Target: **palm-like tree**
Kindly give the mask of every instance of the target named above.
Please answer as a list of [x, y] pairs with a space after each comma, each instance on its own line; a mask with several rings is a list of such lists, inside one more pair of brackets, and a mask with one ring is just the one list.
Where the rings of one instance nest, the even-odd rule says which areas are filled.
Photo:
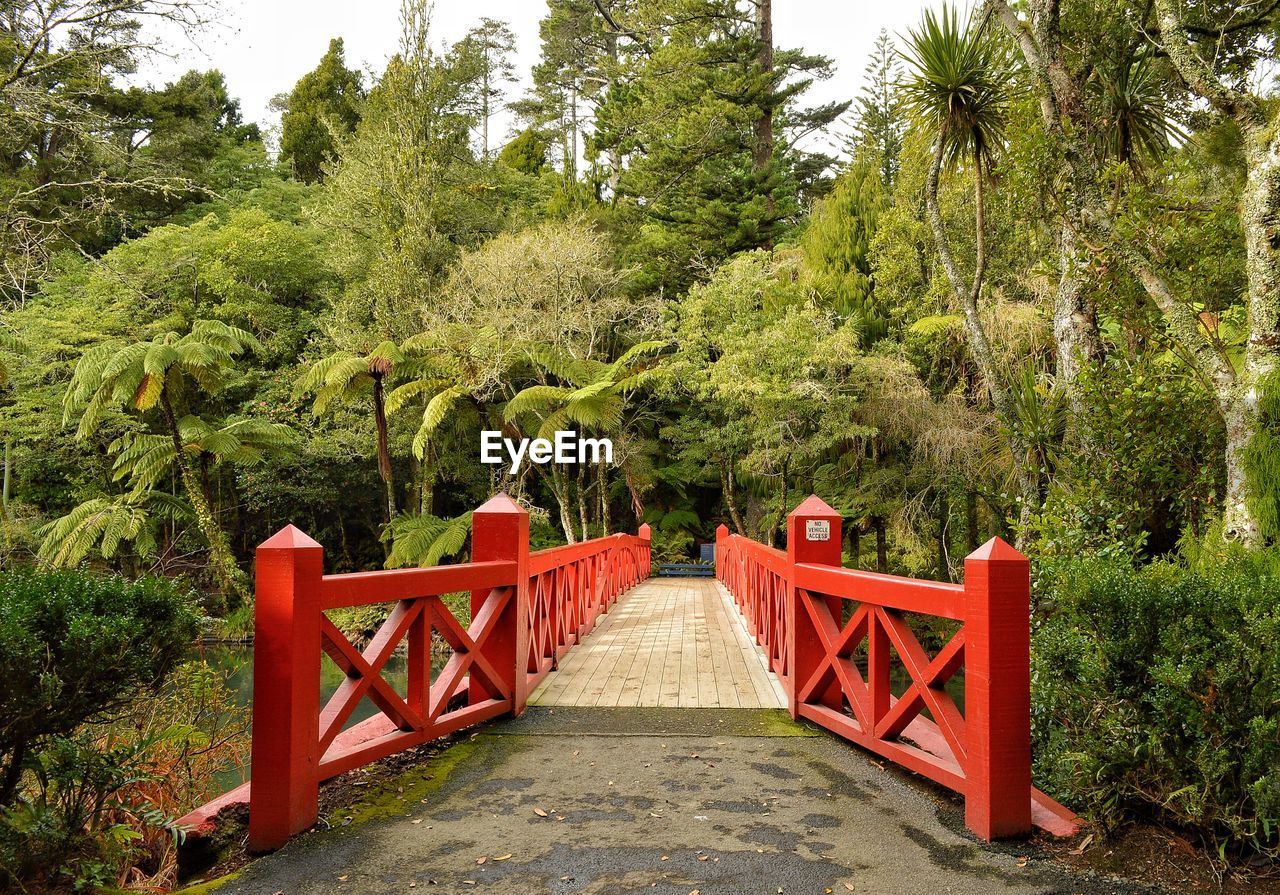
[[247, 582], [212, 511], [183, 438], [175, 407], [193, 393], [216, 394], [234, 371], [234, 358], [246, 350], [261, 348], [253, 334], [218, 321], [200, 320], [184, 335], [168, 332], [149, 341], [123, 346], [108, 344], [91, 349], [80, 358], [64, 399], [64, 422], [79, 414], [78, 438], [91, 438], [111, 409], [129, 408], [144, 414], [159, 409], [178, 463], [183, 485], [199, 528], [210, 548], [210, 569], [219, 586], [243, 601], [249, 598]]
[[369, 394], [372, 401], [376, 434], [378, 471], [385, 487], [388, 524], [396, 517], [396, 501], [387, 417], [387, 385], [407, 359], [400, 348], [391, 341], [383, 341], [367, 354], [363, 355], [348, 351], [338, 351], [314, 363], [298, 381], [295, 392], [298, 396], [313, 394], [313, 412], [322, 415], [330, 405], [359, 399]]
[[1166, 83], [1156, 62], [1150, 54], [1143, 54], [1118, 60], [1100, 67], [1096, 77], [1089, 80], [1089, 87], [1099, 111], [1103, 126], [1098, 131], [1097, 138], [1103, 157], [1126, 163], [1140, 174], [1145, 163], [1162, 157], [1169, 149], [1173, 138], [1185, 138], [1185, 133], [1168, 115]]
[[38, 532], [43, 538], [38, 554], [41, 559], [58, 566], [76, 566], [96, 548], [104, 560], [117, 556], [121, 543], [130, 542], [137, 557], [146, 558], [155, 555], [157, 547], [155, 524], [161, 520], [182, 520], [191, 518], [191, 507], [183, 500], [161, 491], [143, 490], [112, 496], [97, 497], [84, 502], [65, 515], [43, 526]]
[[[530, 352], [536, 364], [562, 384], [543, 383], [527, 387], [509, 400], [503, 412], [507, 422], [515, 422], [522, 417], [531, 418], [538, 423], [538, 437], [552, 439], [557, 431], [576, 425], [580, 432], [614, 436], [622, 430], [628, 400], [634, 392], [650, 383], [657, 374], [651, 358], [667, 343], [651, 341], [637, 344], [611, 363], [575, 357], [542, 345]], [[557, 469], [553, 465], [551, 486], [560, 505], [562, 525], [569, 540], [575, 540], [569, 507], [569, 485], [560, 479]], [[584, 538], [588, 537], [586, 513], [585, 469], [579, 469], [579, 514]], [[608, 484], [601, 479], [602, 493]]]
[[[227, 463], [245, 466], [255, 465], [291, 446], [294, 441], [294, 432], [288, 425], [258, 419], [234, 419], [218, 427], [195, 415], [188, 415], [177, 421], [184, 451], [198, 464], [206, 498], [212, 501], [209, 484], [209, 466]], [[113, 480], [129, 479], [135, 492], [152, 489], [168, 475], [176, 458], [174, 441], [166, 435], [130, 433], [116, 440], [109, 449], [116, 457], [113, 472]]]
[[[979, 311], [987, 267], [986, 188], [1004, 140], [1012, 75], [1008, 57], [983, 18], [971, 18], [963, 25], [955, 8], [945, 4], [939, 15], [927, 9], [919, 27], [910, 31], [906, 55], [910, 73], [904, 88], [910, 110], [934, 133], [934, 149], [926, 183], [927, 213], [940, 258], [959, 305], [963, 309], [970, 350], [984, 378], [994, 408], [1005, 429], [1015, 463], [1022, 498], [1021, 515], [1025, 522], [1039, 500], [1039, 475], [1025, 460], [1031, 453], [1018, 430], [1016, 405], [1000, 374]], [[954, 254], [938, 200], [942, 171], [969, 168], [974, 188], [974, 256], [971, 276], [966, 277]]]

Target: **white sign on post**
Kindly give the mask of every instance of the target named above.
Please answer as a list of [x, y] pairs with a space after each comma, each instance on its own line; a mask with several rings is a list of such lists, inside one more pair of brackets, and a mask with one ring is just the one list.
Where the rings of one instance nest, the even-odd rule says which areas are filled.
[[810, 542], [825, 542], [830, 540], [830, 522], [827, 520], [806, 520], [806, 539]]

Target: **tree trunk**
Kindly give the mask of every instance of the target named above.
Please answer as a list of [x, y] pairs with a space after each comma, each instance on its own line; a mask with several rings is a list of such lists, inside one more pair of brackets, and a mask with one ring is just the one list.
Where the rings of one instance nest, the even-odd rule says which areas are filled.
[[781, 490], [779, 501], [779, 510], [777, 518], [771, 529], [770, 535], [766, 542], [774, 546], [774, 539], [780, 530], [785, 531], [785, 522], [788, 512], [789, 492], [788, 473], [787, 464], [783, 464]]
[[746, 529], [738, 507], [732, 481], [732, 473], [726, 464], [720, 464], [720, 476], [723, 494], [736, 534], [746, 535]]
[[397, 514], [393, 476], [392, 462], [389, 446], [388, 425], [386, 415], [383, 376], [379, 373], [373, 373], [373, 398], [377, 441], [378, 469], [385, 486], [387, 517], [388, 524], [394, 520]]
[[887, 536], [885, 519], [881, 516], [877, 516], [873, 518], [876, 540], [877, 572], [887, 574], [889, 570], [887, 554]]
[[860, 569], [861, 565], [861, 520], [855, 522], [850, 526], [849, 545], [852, 568], [856, 569]]
[[569, 483], [564, 479], [557, 466], [552, 466], [550, 473], [552, 491], [558, 506], [561, 524], [568, 543], [572, 544], [577, 542], [569, 501]]
[[774, 150], [774, 125], [772, 104], [774, 64], [774, 46], [772, 0], [757, 0], [758, 51], [757, 62], [760, 74], [769, 84], [768, 92], [762, 99], [761, 110], [754, 127], [753, 168], [758, 175], [766, 173], [771, 164]]
[[937, 559], [941, 581], [951, 582], [951, 577], [947, 526], [949, 519], [949, 504], [946, 491], [939, 491], [938, 496], [937, 527]]
[[491, 108], [490, 85], [490, 66], [487, 51], [482, 73], [482, 89], [483, 93], [482, 106], [482, 136], [483, 158], [487, 161], [490, 156], [490, 124]]
[[207, 500], [201, 483], [185, 451], [179, 431], [176, 417], [169, 397], [166, 384], [161, 390], [160, 403], [169, 429], [176, 455], [175, 460], [198, 526], [210, 549], [210, 568], [215, 580], [223, 590], [233, 595], [238, 601], [247, 603], [251, 598], [245, 574], [239, 568], [226, 540], [225, 534], [218, 525]]
[[[753, 169], [762, 187], [766, 185], [768, 173], [772, 165], [775, 146], [774, 123], [774, 41], [772, 8], [773, 0], [757, 0], [758, 56], [757, 62], [761, 76], [767, 83], [767, 90], [761, 99], [761, 110], [754, 127]], [[771, 191], [767, 197], [767, 205], [771, 218], [774, 211], [774, 200]]]
[[966, 554], [970, 554], [977, 550], [981, 542], [978, 530], [979, 519], [978, 514], [977, 497], [974, 491], [967, 491], [965, 503], [966, 523]]
[[18, 742], [13, 747], [3, 779], [0, 783], [0, 806], [10, 806], [14, 800], [22, 774], [26, 751], [26, 743]]
[[610, 534], [612, 525], [610, 507], [608, 465], [602, 457], [598, 467], [599, 507], [602, 537]]
[[577, 494], [579, 518], [583, 541], [590, 540], [590, 533], [588, 515], [586, 464], [579, 462], [577, 474]]
[[[1249, 337], [1240, 374], [1222, 399], [1226, 429], [1227, 496], [1224, 511], [1224, 530], [1228, 536], [1254, 548], [1261, 545], [1260, 502], [1279, 500], [1280, 484], [1274, 471], [1275, 459], [1260, 463], [1254, 443], [1263, 437], [1264, 415], [1278, 400], [1271, 390], [1280, 388], [1280, 246], [1276, 236], [1280, 210], [1280, 139], [1273, 126], [1246, 130], [1248, 177], [1240, 207], [1247, 252]], [[1273, 537], [1280, 533], [1266, 532]]]
[[1059, 281], [1055, 299], [1053, 324], [1056, 348], [1056, 387], [1065, 389], [1074, 407], [1076, 401], [1076, 390], [1074, 385], [1082, 363], [1100, 359], [1102, 355], [1096, 310], [1085, 294], [1084, 273], [1075, 231], [1064, 220], [1060, 226], [1058, 237], [1058, 249], [1060, 268]]
[[945, 145], [940, 137], [936, 143], [926, 182], [927, 214], [942, 264], [957, 300], [963, 308], [970, 352], [986, 383], [987, 390], [997, 417], [1003, 425], [1020, 493], [1020, 520], [1018, 540], [1024, 542], [1026, 529], [1039, 500], [1039, 475], [1029, 465], [1031, 453], [1028, 443], [1017, 432], [1017, 416], [1012, 398], [1002, 381], [980, 316], [979, 301], [984, 283], [987, 260], [985, 217], [985, 174], [980, 160], [975, 160], [974, 181], [975, 216], [975, 262], [972, 282], [967, 284], [954, 257], [941, 213], [938, 196]]

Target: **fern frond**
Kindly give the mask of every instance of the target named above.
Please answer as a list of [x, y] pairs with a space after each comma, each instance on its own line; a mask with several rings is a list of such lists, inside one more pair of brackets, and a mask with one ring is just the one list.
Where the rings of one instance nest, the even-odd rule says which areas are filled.
[[383, 536], [384, 540], [390, 540], [392, 547], [386, 563], [387, 568], [400, 568], [412, 566], [425, 567], [437, 565], [444, 557], [457, 555], [463, 550], [470, 532], [472, 513], [468, 512], [456, 518], [448, 519], [427, 515], [402, 514], [389, 525]]
[[420, 459], [426, 454], [426, 447], [435, 431], [447, 415], [454, 403], [468, 393], [464, 386], [453, 386], [435, 395], [428, 404], [424, 411], [422, 423], [413, 440], [412, 448], [416, 456]]
[[526, 388], [513, 397], [505, 406], [503, 410], [504, 419], [509, 422], [525, 413], [543, 411], [555, 406], [569, 399], [573, 393], [570, 389], [557, 386], [536, 385]]

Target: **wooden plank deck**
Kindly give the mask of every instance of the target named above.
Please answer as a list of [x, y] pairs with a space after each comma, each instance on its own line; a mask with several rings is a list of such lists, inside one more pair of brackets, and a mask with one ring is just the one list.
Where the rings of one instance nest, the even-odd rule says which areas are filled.
[[570, 650], [557, 671], [550, 674], [530, 697], [529, 704], [547, 706], [581, 706], [781, 708], [786, 705], [784, 692], [775, 674], [768, 670], [765, 656], [752, 639], [728, 592], [715, 579], [697, 578], [648, 579], [623, 596], [592, 633]]

